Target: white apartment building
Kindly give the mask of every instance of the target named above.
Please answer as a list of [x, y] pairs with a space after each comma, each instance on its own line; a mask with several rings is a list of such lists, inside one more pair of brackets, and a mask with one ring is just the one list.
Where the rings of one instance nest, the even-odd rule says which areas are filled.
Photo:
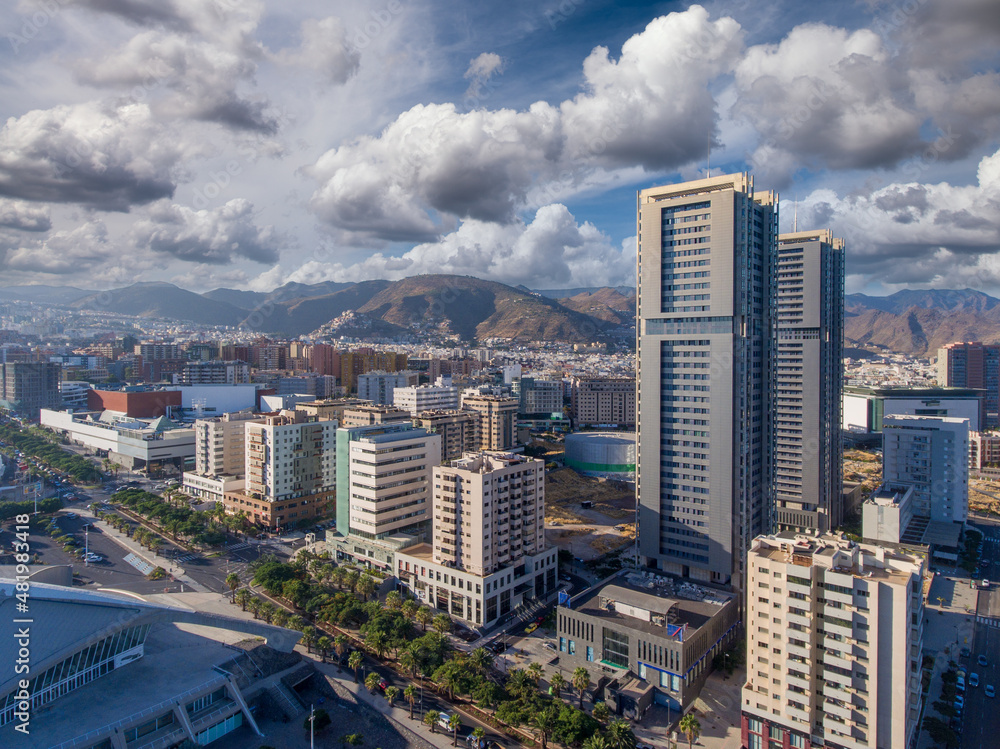
[[183, 473], [183, 487], [190, 495], [209, 500], [222, 501], [226, 492], [242, 491], [245, 487], [243, 479], [245, 472], [245, 424], [252, 422], [259, 422], [263, 417], [248, 411], [226, 413], [218, 418], [196, 420], [194, 425], [195, 443], [195, 471]]
[[413, 418], [423, 411], [452, 410], [459, 408], [459, 391], [457, 387], [441, 385], [419, 385], [394, 389], [393, 404], [397, 409], [408, 411]]
[[195, 459], [195, 472], [203, 476], [233, 475], [239, 476], [245, 474], [245, 424], [250, 423], [259, 423], [263, 416], [247, 411], [223, 414], [217, 418], [196, 420], [194, 424], [196, 446]]
[[914, 486], [913, 513], [934, 521], [965, 524], [968, 514], [969, 421], [959, 417], [908, 416], [886, 416], [883, 420], [883, 481], [895, 484], [910, 484]]
[[390, 422], [337, 430], [337, 527], [335, 532], [327, 534], [327, 541], [340, 557], [351, 558], [361, 563], [391, 568], [393, 553], [398, 549], [426, 539], [430, 516], [432, 468], [440, 462], [441, 436], [414, 427], [408, 422]]
[[747, 559], [746, 598], [747, 680], [742, 692], [742, 744], [749, 749], [769, 749], [774, 746], [808, 749], [814, 746], [834, 746], [849, 749], [885, 749], [910, 746], [918, 727], [921, 691], [920, 674], [924, 614], [922, 584], [926, 568], [923, 556], [866, 543], [859, 544], [828, 534], [813, 536], [786, 533], [755, 538]]
[[396, 388], [404, 388], [419, 385], [419, 373], [407, 370], [392, 372], [375, 370], [357, 376], [357, 392], [358, 398], [371, 401], [376, 404], [394, 405], [394, 392]]
[[245, 422], [245, 446], [246, 480], [244, 491], [225, 495], [224, 500], [228, 512], [246, 512], [252, 520], [270, 527], [284, 526], [324, 514], [330, 510], [336, 487], [336, 422], [316, 420], [299, 411], [283, 411], [278, 414], [264, 415], [261, 420]]
[[395, 553], [395, 573], [419, 600], [477, 626], [488, 626], [512, 612], [528, 607], [556, 589], [557, 550], [546, 548], [544, 540], [544, 462], [513, 453], [469, 453], [452, 465], [434, 467], [432, 542], [417, 544]]

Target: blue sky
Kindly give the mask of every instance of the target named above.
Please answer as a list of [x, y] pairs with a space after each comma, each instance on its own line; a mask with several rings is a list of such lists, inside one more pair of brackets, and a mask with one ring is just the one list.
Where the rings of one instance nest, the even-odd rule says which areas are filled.
[[633, 282], [635, 190], [704, 175], [710, 137], [712, 172], [752, 170], [758, 186], [780, 192], [782, 227], [831, 228], [848, 242], [848, 290], [887, 293], [906, 287], [972, 287], [1000, 295], [1000, 59], [1000, 19], [991, 0], [823, 1], [613, 2], [602, 0], [485, 3], [397, 0], [361, 2], [200, 0], [21, 0], [0, 24], [0, 256], [5, 282], [108, 287], [161, 279], [198, 291], [216, 287], [269, 289], [286, 282], [348, 281], [450, 271], [545, 289]]

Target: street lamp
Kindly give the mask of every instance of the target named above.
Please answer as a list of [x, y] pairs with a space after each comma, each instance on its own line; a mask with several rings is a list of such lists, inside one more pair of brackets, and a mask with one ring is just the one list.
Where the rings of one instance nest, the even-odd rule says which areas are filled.
[[90, 523], [85, 523], [83, 527], [85, 532], [85, 567], [89, 567], [89, 529]]
[[310, 715], [308, 720], [310, 724], [310, 749], [314, 749], [314, 728], [315, 712], [314, 705], [311, 705]]

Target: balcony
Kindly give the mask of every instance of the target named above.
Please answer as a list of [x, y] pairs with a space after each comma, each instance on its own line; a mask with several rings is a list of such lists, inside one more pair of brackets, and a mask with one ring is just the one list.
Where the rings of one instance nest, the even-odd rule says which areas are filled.
[[796, 624], [805, 627], [810, 631], [813, 627], [813, 617], [810, 615], [802, 615], [789, 612], [786, 618], [789, 623]]
[[791, 704], [785, 706], [784, 711], [786, 715], [794, 720], [808, 725], [810, 721], [810, 716], [807, 710], [796, 707]]
[[788, 655], [801, 657], [810, 661], [813, 657], [812, 646], [808, 643], [803, 645], [795, 644], [794, 643], [799, 641], [787, 640], [786, 643], [786, 650]]
[[853, 668], [853, 662], [843, 657], [835, 655], [829, 652], [823, 653], [823, 662], [825, 665], [834, 666], [841, 669], [850, 670]]
[[824, 711], [829, 715], [834, 715], [846, 721], [850, 721], [852, 718], [852, 712], [850, 706], [840, 704], [827, 698], [824, 702]]
[[812, 684], [809, 679], [794, 675], [792, 672], [788, 672], [786, 678], [788, 685], [795, 686], [800, 688], [806, 691], [806, 695], [812, 693]]

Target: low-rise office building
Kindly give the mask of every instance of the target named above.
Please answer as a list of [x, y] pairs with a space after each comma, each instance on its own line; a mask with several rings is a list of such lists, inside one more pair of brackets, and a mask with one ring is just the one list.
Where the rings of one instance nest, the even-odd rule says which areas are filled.
[[637, 690], [615, 690], [618, 712], [640, 715], [651, 702], [682, 710], [696, 698], [712, 669], [713, 658], [728, 648], [736, 637], [739, 623], [739, 608], [737, 598], [730, 593], [651, 573], [625, 571], [577, 595], [557, 609], [557, 633], [561, 665], [571, 671], [578, 666], [587, 667], [593, 681], [603, 677], [621, 686], [635, 679], [651, 688], [638, 689], [639, 698], [630, 698], [628, 693]]

